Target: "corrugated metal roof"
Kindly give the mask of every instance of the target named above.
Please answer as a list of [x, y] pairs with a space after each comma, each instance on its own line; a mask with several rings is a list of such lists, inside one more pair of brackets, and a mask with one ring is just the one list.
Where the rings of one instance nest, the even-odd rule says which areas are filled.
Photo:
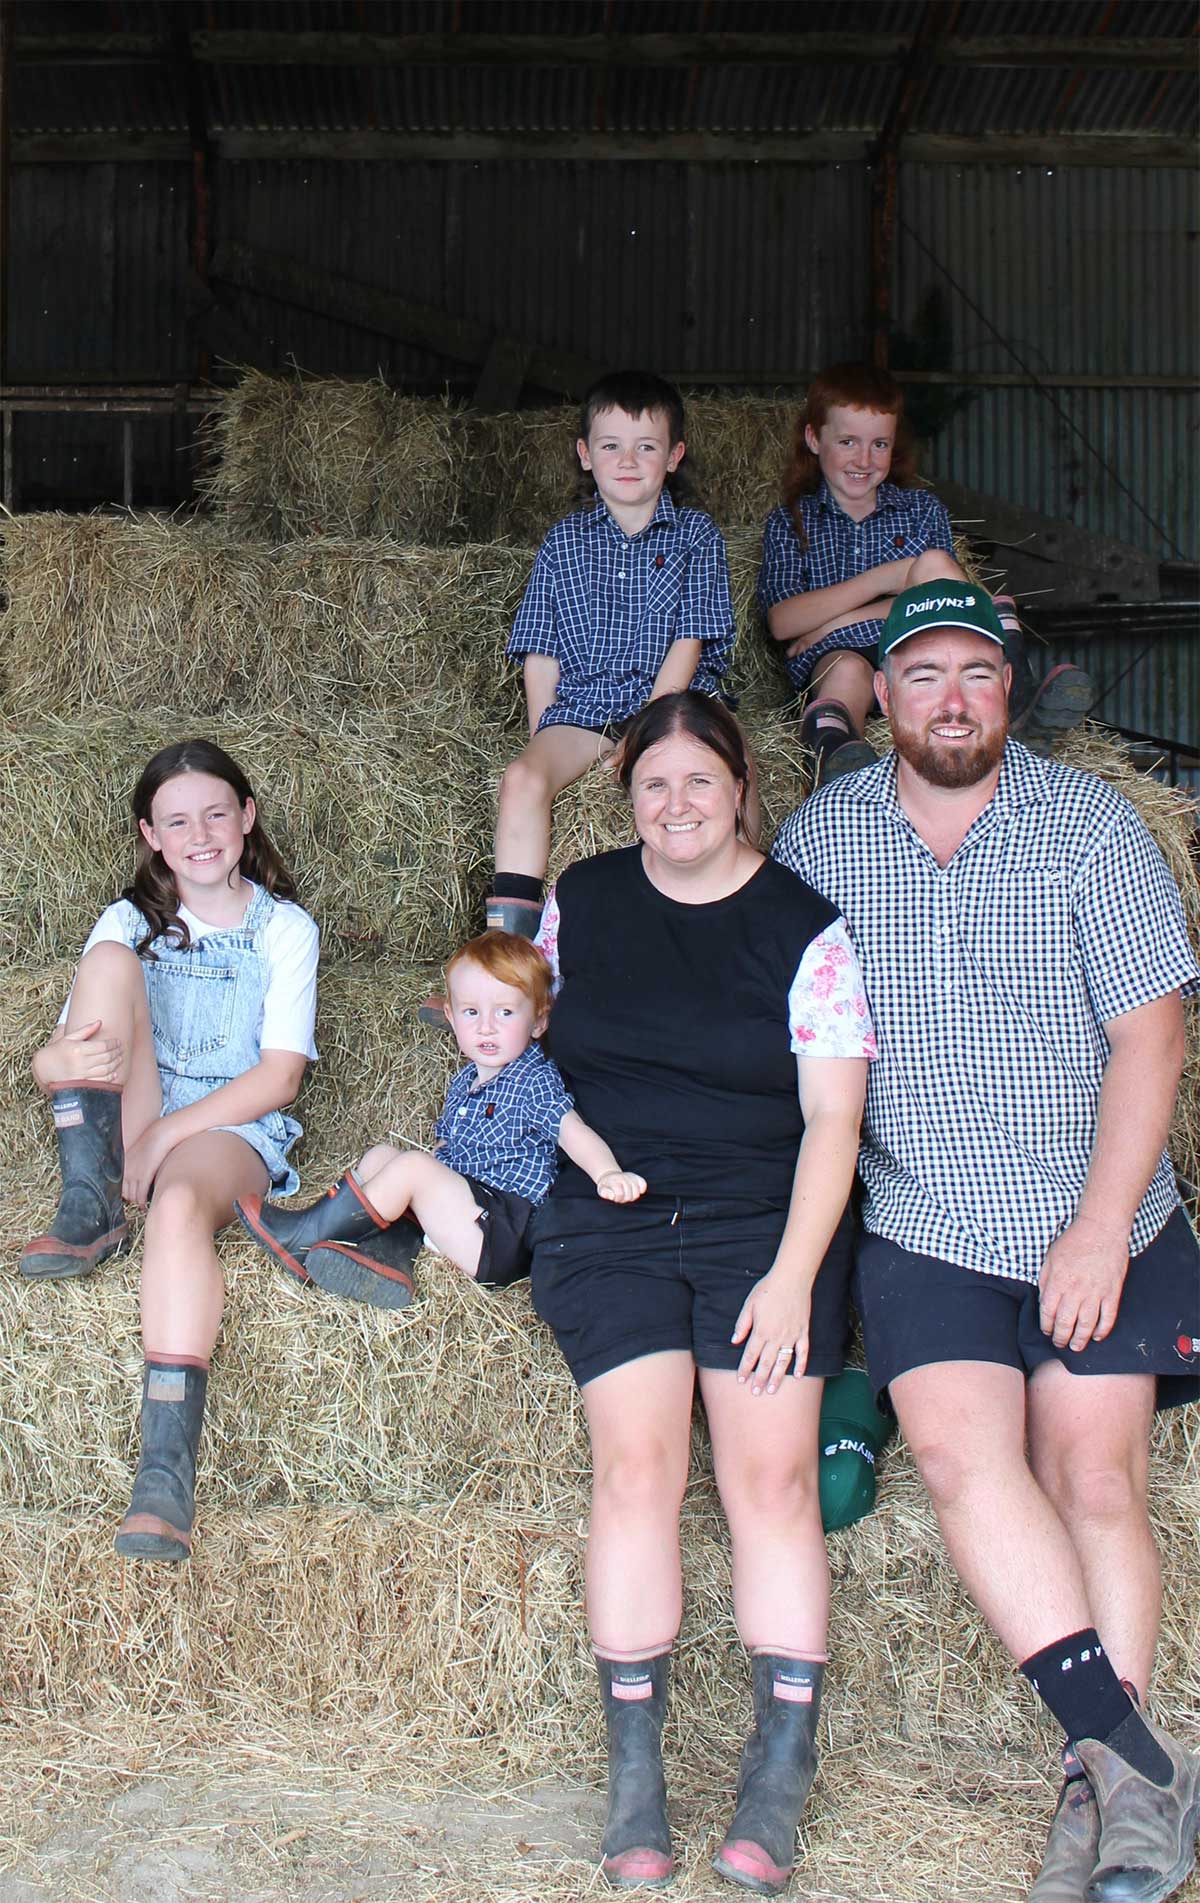
[[[823, 129], [878, 131], [896, 94], [895, 64], [847, 64], [580, 68], [576, 67], [200, 65], [200, 81], [213, 131], [556, 131], [785, 133]], [[823, 11], [783, 0], [572, 0], [386, 0], [288, 0], [288, 32], [544, 34], [562, 37], [660, 33], [845, 31], [911, 37], [923, 15], [922, 0], [855, 0]], [[1147, 132], [1187, 134], [1198, 126], [1195, 75], [1149, 71], [935, 66], [911, 130], [953, 133]], [[187, 130], [183, 82], [167, 63], [20, 66], [12, 106], [15, 132]], [[1016, 0], [1009, 4], [959, 7], [952, 22], [956, 38], [1073, 35], [1112, 43], [1126, 37], [1186, 38], [1197, 30], [1192, 0], [1117, 0], [1101, 14], [1072, 0]], [[269, 0], [210, 0], [203, 7], [174, 0], [20, 0], [14, 10], [16, 37], [73, 31], [169, 34], [183, 15], [200, 31], [281, 30], [281, 9]]]

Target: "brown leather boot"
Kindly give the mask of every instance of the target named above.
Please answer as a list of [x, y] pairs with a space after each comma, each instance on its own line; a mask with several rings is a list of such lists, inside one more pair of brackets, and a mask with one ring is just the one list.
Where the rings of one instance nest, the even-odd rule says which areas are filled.
[[1064, 1780], [1049, 1831], [1041, 1865], [1026, 1903], [1084, 1903], [1086, 1887], [1096, 1867], [1100, 1835], [1100, 1817], [1095, 1795], [1086, 1776], [1076, 1775]]
[[1176, 1892], [1194, 1866], [1196, 1841], [1200, 1828], [1200, 1756], [1187, 1750], [1160, 1727], [1145, 1718], [1145, 1725], [1172, 1765], [1172, 1779], [1164, 1789], [1137, 1771], [1108, 1745], [1096, 1739], [1075, 1740], [1075, 1748], [1096, 1794], [1101, 1826], [1097, 1866], [1083, 1893], [1087, 1903], [1163, 1903]]

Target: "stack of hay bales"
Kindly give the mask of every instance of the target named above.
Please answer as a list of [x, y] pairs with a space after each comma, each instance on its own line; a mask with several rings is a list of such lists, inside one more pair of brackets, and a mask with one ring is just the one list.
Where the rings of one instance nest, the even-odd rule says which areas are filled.
[[[361, 1311], [289, 1284], [238, 1234], [221, 1239], [229, 1294], [201, 1463], [197, 1552], [184, 1569], [121, 1565], [110, 1549], [134, 1463], [139, 1244], [87, 1284], [35, 1287], [16, 1279], [16, 1253], [53, 1206], [53, 1143], [27, 1065], [57, 1011], [86, 930], [133, 864], [127, 795], [144, 759], [167, 740], [208, 733], [243, 762], [324, 936], [317, 1066], [301, 1097], [303, 1192], [314, 1193], [371, 1138], [423, 1143], [456, 1056], [447, 1040], [419, 1029], [413, 1008], [440, 957], [479, 921], [497, 776], [524, 734], [519, 685], [501, 650], [533, 551], [493, 541], [431, 546], [373, 538], [276, 432], [272, 453], [326, 498], [313, 519], [278, 512], [309, 539], [271, 541], [254, 468], [236, 473], [247, 512], [204, 523], [22, 517], [5, 526], [3, 565], [0, 875], [4, 1033], [0, 1038], [0, 1419], [0, 1602], [5, 1606], [0, 1773], [10, 1791], [29, 1794], [51, 1766], [78, 1785], [273, 1752], [436, 1798], [447, 1786], [597, 1776], [599, 1733], [580, 1605], [589, 1466], [579, 1399], [522, 1289], [491, 1300], [427, 1251], [419, 1264], [420, 1300], [398, 1316]], [[945, 1566], [933, 1519], [905, 1452], [889, 1455], [877, 1514], [831, 1540], [835, 1588], [828, 1754], [806, 1829], [808, 1885], [831, 1897], [992, 1898], [1016, 1894], [1051, 1803], [1049, 1733]], [[688, 1604], [668, 1747], [692, 1897], [725, 1893], [700, 1867], [724, 1818], [745, 1710], [745, 1673], [730, 1616], [728, 1553], [701, 1428], [683, 1517]], [[737, 672], [773, 823], [804, 793], [804, 764], [792, 728], [778, 718], [779, 676], [751, 628], [757, 528], [770, 498], [727, 524], [742, 643]], [[1178, 1420], [1157, 1430], [1153, 1506], [1169, 1564], [1162, 1681], [1195, 1705], [1187, 1647], [1197, 1581], [1195, 1454]], [[1186, 862], [1187, 816], [1176, 797], [1134, 775], [1103, 736], [1086, 738], [1079, 757], [1129, 790], [1185, 880], [1200, 931], [1200, 886]], [[599, 769], [564, 797], [556, 826], [556, 862], [629, 838], [624, 799]], [[379, 390], [322, 390], [323, 431], [353, 441], [377, 510]], [[442, 466], [448, 412], [433, 404], [423, 425], [447, 497], [467, 495], [466, 461]], [[1195, 1177], [1198, 1079], [1194, 1066], [1178, 1126]], [[580, 1894], [592, 1879], [579, 1865], [562, 1894]], [[493, 1895], [482, 1850], [477, 1896]]]

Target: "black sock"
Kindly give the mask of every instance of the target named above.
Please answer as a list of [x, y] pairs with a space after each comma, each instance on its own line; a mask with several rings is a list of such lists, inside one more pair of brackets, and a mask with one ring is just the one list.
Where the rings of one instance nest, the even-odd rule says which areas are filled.
[[1087, 1737], [1101, 1740], [1141, 1774], [1162, 1787], [1170, 1784], [1173, 1773], [1170, 1761], [1154, 1739], [1104, 1653], [1095, 1628], [1087, 1628], [1047, 1646], [1023, 1662], [1020, 1669], [1062, 1727], [1070, 1743]]
[[540, 904], [543, 898], [543, 884], [541, 880], [524, 875], [497, 872], [493, 878], [492, 887], [493, 896], [499, 899], [523, 900], [531, 903]]

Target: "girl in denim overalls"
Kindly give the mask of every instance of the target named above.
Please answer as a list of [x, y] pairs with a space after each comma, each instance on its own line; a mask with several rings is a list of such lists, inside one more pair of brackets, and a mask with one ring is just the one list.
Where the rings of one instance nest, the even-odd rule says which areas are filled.
[[53, 1279], [85, 1275], [129, 1245], [122, 1196], [147, 1210], [141, 1288], [143, 1345], [142, 1449], [130, 1507], [114, 1543], [123, 1555], [181, 1561], [190, 1552], [196, 1460], [209, 1362], [222, 1315], [224, 1283], [212, 1238], [232, 1217], [235, 1198], [265, 1193], [292, 1194], [299, 1180], [286, 1159], [301, 1127], [282, 1111], [296, 1094], [313, 1049], [317, 936], [313, 920], [291, 901], [294, 884], [259, 824], [251, 788], [236, 762], [210, 742], [195, 739], [165, 748], [148, 763], [132, 796], [141, 842], [135, 881], [97, 923], [84, 949], [69, 1002], [49, 1043], [33, 1059], [34, 1076], [52, 1101], [63, 1189], [51, 1230], [28, 1244], [19, 1266], [28, 1278]]

